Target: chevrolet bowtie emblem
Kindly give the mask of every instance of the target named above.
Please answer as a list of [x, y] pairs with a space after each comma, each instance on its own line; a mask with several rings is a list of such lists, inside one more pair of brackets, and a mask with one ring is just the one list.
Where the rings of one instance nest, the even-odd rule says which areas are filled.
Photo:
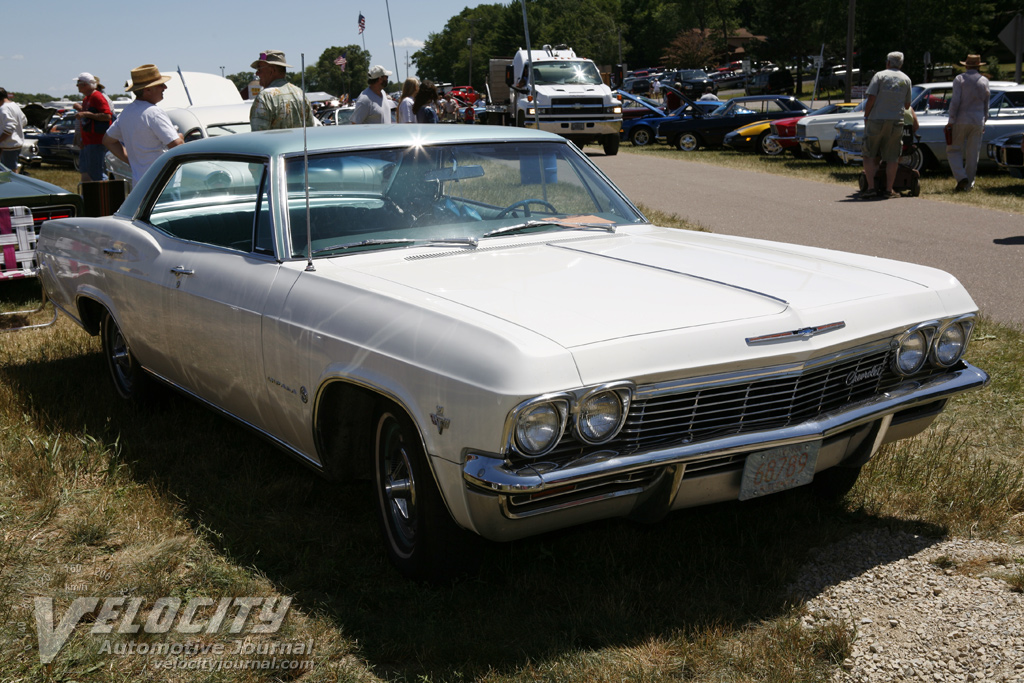
[[807, 327], [794, 330], [747, 338], [746, 343], [750, 345], [780, 341], [786, 341], [795, 339], [810, 338], [825, 333], [845, 328], [845, 322], [840, 321], [814, 327]]

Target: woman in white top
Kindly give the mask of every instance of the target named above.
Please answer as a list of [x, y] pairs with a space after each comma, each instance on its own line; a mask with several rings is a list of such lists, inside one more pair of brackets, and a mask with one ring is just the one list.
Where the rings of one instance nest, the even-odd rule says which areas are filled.
[[414, 99], [419, 87], [419, 82], [417, 78], [410, 77], [405, 80], [403, 86], [402, 95], [398, 109], [398, 123], [416, 123], [416, 118], [413, 112], [413, 107]]

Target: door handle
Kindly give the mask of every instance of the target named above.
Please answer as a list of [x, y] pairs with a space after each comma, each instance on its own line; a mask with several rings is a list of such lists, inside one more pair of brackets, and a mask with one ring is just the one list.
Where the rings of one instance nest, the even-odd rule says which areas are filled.
[[190, 269], [187, 269], [183, 266], [177, 266], [169, 271], [176, 275], [190, 275], [194, 274], [194, 271]]
[[119, 255], [124, 253], [124, 250], [120, 248], [103, 248], [103, 253], [107, 255]]

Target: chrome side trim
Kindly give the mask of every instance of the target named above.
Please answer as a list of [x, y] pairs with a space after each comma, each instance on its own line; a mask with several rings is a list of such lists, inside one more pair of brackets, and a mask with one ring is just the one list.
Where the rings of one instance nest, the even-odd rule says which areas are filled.
[[582, 484], [599, 477], [608, 477], [642, 469], [692, 461], [710, 457], [763, 449], [827, 438], [853, 427], [883, 418], [896, 412], [949, 397], [985, 386], [990, 380], [985, 372], [965, 362], [963, 369], [919, 382], [906, 382], [886, 393], [830, 413], [824, 414], [813, 420], [781, 429], [729, 436], [710, 441], [680, 445], [621, 456], [611, 452], [603, 452], [599, 458], [589, 457], [561, 466], [544, 469], [537, 467], [524, 467], [513, 470], [506, 466], [505, 461], [487, 454], [469, 453], [463, 465], [463, 475], [467, 485], [497, 493], [516, 494], [544, 491], [555, 487]]

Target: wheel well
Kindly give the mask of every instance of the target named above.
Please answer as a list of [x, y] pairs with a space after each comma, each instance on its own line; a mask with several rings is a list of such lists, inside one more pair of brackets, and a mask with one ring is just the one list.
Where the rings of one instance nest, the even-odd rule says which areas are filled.
[[107, 310], [105, 306], [94, 299], [84, 297], [77, 300], [77, 305], [81, 322], [86, 331], [94, 337], [100, 333], [100, 327]]
[[315, 431], [318, 454], [325, 474], [330, 478], [336, 480], [371, 479], [373, 475], [374, 417], [381, 410], [388, 408], [403, 415], [416, 425], [405, 409], [395, 402], [368, 388], [342, 381], [333, 381], [322, 389], [316, 410]]

